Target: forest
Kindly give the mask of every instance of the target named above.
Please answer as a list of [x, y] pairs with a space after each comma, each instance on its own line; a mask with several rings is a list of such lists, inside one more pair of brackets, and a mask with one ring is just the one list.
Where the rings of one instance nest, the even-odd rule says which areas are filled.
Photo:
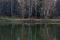
[[[60, 16], [60, 0], [0, 0], [0, 40], [60, 40], [60, 18], [59, 20]], [[33, 19], [28, 19], [31, 18]]]
[[11, 17], [16, 18], [35, 18], [39, 19], [44, 18], [48, 18], [52, 19], [59, 18], [60, 16], [60, 1], [58, 0], [57, 1], [53, 0], [47, 0], [49, 1], [45, 0], [8, 0], [4, 1], [4, 0], [3, 1], [1, 0], [0, 5], [0, 17], [8, 17], [13, 18]]

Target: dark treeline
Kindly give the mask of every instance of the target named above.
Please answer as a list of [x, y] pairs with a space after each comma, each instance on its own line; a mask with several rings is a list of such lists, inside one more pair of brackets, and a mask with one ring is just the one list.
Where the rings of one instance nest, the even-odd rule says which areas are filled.
[[[8, 0], [4, 1], [4, 0], [3, 1], [1, 0], [0, 5], [0, 16], [1, 16], [5, 17], [3, 16], [11, 17], [15, 17], [24, 18], [22, 17], [27, 18], [33, 18], [31, 17], [36, 18], [44, 18], [44, 14], [44, 13], [41, 12], [41, 10], [43, 3], [44, 0], [39, 0], [36, 2], [36, 0], [35, 1], [33, 0], [23, 0], [25, 1], [20, 0], [21, 2], [19, 4], [18, 0]], [[50, 18], [55, 18], [60, 16], [60, 1], [58, 0], [57, 1], [54, 13], [51, 12], [51, 10], [49, 10], [51, 13]], [[40, 2], [42, 1], [42, 3]], [[41, 14], [42, 14], [43, 14], [42, 16]], [[43, 11], [43, 10], [42, 9], [42, 11]]]
[[60, 0], [57, 0], [56, 7], [57, 11], [56, 9], [56, 16], [60, 16]]
[[[25, 5], [23, 2], [22, 5], [18, 2], [18, 0], [14, 0], [10, 1], [12, 0], [6, 2], [6, 1], [0, 3], [0, 16], [6, 16], [10, 17], [15, 16], [27, 18], [29, 17], [40, 18], [40, 11], [41, 9], [40, 8], [42, 4], [41, 4], [37, 2], [37, 4], [34, 3], [36, 2], [30, 2], [33, 0], [29, 1], [30, 3], [27, 2]], [[24, 4], [24, 7], [22, 6]], [[27, 0], [25, 0], [25, 1], [26, 1]], [[40, 3], [40, 0], [39, 1]]]
[[57, 0], [56, 3], [54, 12], [51, 16], [51, 18], [60, 18], [60, 0]]
[[[9, 1], [2, 1], [0, 4], [0, 16], [7, 16], [11, 17], [12, 15], [16, 15], [17, 11], [17, 4], [16, 6], [17, 1], [15, 0], [13, 0], [11, 3], [11, 0]], [[14, 2], [13, 3], [13, 1], [14, 1]]]

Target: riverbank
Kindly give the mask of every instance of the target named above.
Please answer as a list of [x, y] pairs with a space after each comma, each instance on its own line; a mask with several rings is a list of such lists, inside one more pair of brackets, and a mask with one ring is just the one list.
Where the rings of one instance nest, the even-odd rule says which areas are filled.
[[22, 19], [10, 18], [0, 18], [0, 24], [29, 24], [27, 23], [32, 24], [60, 24], [60, 19]]

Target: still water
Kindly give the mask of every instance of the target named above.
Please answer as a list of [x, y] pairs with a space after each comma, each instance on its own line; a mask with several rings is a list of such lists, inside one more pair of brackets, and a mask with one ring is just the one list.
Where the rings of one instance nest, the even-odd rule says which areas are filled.
[[31, 25], [17, 24], [13, 24], [1, 25], [0, 23], [0, 40], [60, 40], [60, 25], [58, 24], [46, 24], [48, 25], [44, 24], [39, 24]]

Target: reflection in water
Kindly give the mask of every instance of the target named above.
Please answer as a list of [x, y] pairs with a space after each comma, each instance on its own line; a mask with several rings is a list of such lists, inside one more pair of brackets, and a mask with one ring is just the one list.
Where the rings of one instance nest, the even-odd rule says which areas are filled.
[[16, 40], [20, 40], [20, 37], [18, 36], [17, 35]]
[[[0, 40], [60, 40], [59, 36], [60, 38], [60, 30], [59, 32], [60, 28], [59, 26], [60, 26], [60, 25], [49, 25], [49, 23], [45, 28], [45, 24], [41, 24], [31, 25], [24, 25], [24, 28], [22, 24], [18, 24], [14, 25], [10, 24], [8, 25], [0, 25]], [[23, 31], [22, 33], [22, 29], [23, 27]]]
[[53, 40], [57, 40], [55, 36], [53, 39]]

